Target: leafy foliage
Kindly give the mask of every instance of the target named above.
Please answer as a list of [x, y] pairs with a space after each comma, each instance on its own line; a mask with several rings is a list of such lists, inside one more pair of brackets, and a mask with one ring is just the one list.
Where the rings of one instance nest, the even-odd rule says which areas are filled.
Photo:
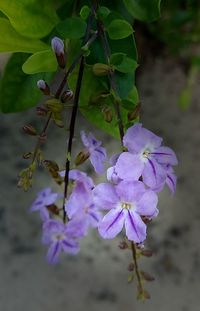
[[124, 0], [124, 3], [130, 14], [135, 18], [142, 21], [146, 21], [151, 22], [159, 18], [160, 14], [160, 6], [161, 0]]

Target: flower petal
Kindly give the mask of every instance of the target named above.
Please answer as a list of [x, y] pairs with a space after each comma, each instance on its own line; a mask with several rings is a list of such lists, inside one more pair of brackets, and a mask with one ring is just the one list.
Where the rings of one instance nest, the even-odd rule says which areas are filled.
[[176, 155], [172, 149], [168, 147], [159, 147], [152, 153], [151, 153], [154, 158], [161, 164], [165, 164], [176, 165], [178, 164], [178, 161]]
[[115, 166], [115, 170], [117, 174], [121, 179], [129, 181], [138, 180], [142, 173], [144, 166], [144, 164], [140, 158], [140, 156], [138, 155], [134, 155], [128, 152], [125, 152], [121, 154]]
[[125, 224], [126, 234], [129, 240], [136, 242], [134, 243], [139, 243], [143, 242], [146, 238], [146, 226], [139, 215], [135, 212], [130, 210], [129, 209], [125, 220]]
[[94, 205], [102, 209], [109, 209], [114, 208], [119, 200], [119, 199], [116, 193], [114, 186], [108, 183], [101, 183], [94, 188], [92, 192], [94, 196]]
[[65, 253], [68, 253], [74, 255], [78, 253], [80, 249], [80, 247], [79, 242], [71, 239], [65, 239], [61, 241], [62, 248]]
[[152, 217], [158, 214], [157, 205], [158, 202], [158, 198], [156, 194], [151, 190], [146, 190], [145, 192], [137, 204], [136, 211], [136, 212], [142, 216]]
[[47, 261], [51, 264], [56, 264], [58, 261], [61, 250], [62, 249], [61, 246], [60, 242], [55, 242], [51, 244], [48, 250], [47, 255]]
[[115, 186], [116, 190], [116, 192], [120, 198], [121, 201], [129, 203], [133, 202], [134, 203], [138, 201], [144, 193], [145, 191], [145, 187], [143, 183], [139, 181], [127, 182], [129, 181], [122, 181], [117, 185]]
[[94, 168], [95, 172], [100, 174], [104, 173], [105, 169], [104, 167], [104, 163], [106, 159], [106, 157], [103, 152], [102, 152], [100, 148], [105, 149], [101, 147], [100, 147], [96, 149], [90, 153], [90, 158], [89, 156], [90, 161]]
[[174, 194], [174, 193], [176, 189], [177, 178], [175, 174], [172, 172], [167, 172], [167, 176], [166, 183], [169, 188], [173, 194]]
[[151, 158], [150, 160], [148, 157], [148, 161], [145, 164], [145, 166], [142, 175], [144, 183], [147, 185], [151, 188], [156, 188], [160, 186], [165, 181], [166, 177], [166, 171], [162, 166], [161, 164], [160, 164], [155, 160]]
[[106, 239], [111, 239], [115, 237], [118, 233], [120, 233], [123, 227], [124, 223], [125, 216], [125, 212], [123, 209], [119, 208], [115, 209], [113, 209], [106, 214], [103, 218], [99, 225], [98, 229], [101, 236]]
[[150, 131], [144, 128], [142, 128], [142, 124], [140, 124], [138, 123], [129, 128], [126, 133], [123, 140], [124, 146], [126, 146], [130, 152], [137, 153], [141, 152], [141, 150], [145, 148], [146, 145], [150, 145], [154, 147], [158, 147], [161, 145], [162, 139]]

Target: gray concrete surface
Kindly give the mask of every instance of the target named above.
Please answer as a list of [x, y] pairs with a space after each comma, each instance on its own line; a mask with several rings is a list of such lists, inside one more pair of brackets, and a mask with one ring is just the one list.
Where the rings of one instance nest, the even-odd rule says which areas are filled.
[[[160, 215], [150, 226], [147, 244], [154, 250], [154, 256], [150, 259], [142, 259], [140, 264], [143, 269], [148, 271], [155, 276], [156, 280], [147, 286], [152, 296], [151, 300], [144, 303], [138, 302], [135, 297], [135, 284], [127, 284], [127, 266], [131, 258], [131, 253], [119, 250], [118, 245], [119, 240], [107, 241], [101, 240], [96, 232], [92, 231], [88, 237], [82, 242], [80, 254], [76, 257], [63, 257], [60, 264], [56, 266], [49, 266], [45, 260], [46, 249], [40, 244], [41, 232], [40, 221], [38, 215], [28, 213], [28, 209], [38, 190], [50, 183], [48, 175], [42, 172], [37, 173], [37, 184], [30, 192], [24, 193], [16, 187], [17, 179], [17, 174], [24, 166], [24, 161], [19, 157], [22, 153], [31, 149], [34, 139], [27, 139], [19, 130], [24, 123], [35, 121], [34, 110], [14, 115], [1, 115], [0, 130], [1, 151], [0, 156], [0, 176], [1, 180], [0, 201], [0, 304], [0, 311], [83, 311], [137, 311], [200, 311], [200, 252], [199, 239], [200, 203], [199, 186], [200, 166], [199, 162], [200, 154], [200, 100], [199, 81], [197, 81], [192, 104], [187, 112], [181, 112], [176, 104], [178, 95], [185, 82], [185, 77], [180, 67], [171, 60], [158, 59], [148, 63], [141, 69], [142, 73], [139, 78], [138, 82], [143, 108], [143, 122], [144, 126], [164, 137], [165, 143], [173, 148], [177, 153], [180, 163], [177, 169], [178, 179], [177, 194], [172, 198], [166, 188], [161, 194], [159, 203]], [[45, 150], [47, 158], [55, 158], [60, 164], [64, 162], [65, 139], [59, 130], [53, 131], [53, 125], [52, 130], [48, 136], [49, 141]], [[107, 145], [110, 153], [118, 149], [118, 143], [105, 136]], [[86, 122], [79, 116], [79, 127], [85, 127]], [[74, 148], [79, 149], [78, 141]], [[102, 137], [101, 133], [95, 135]]]

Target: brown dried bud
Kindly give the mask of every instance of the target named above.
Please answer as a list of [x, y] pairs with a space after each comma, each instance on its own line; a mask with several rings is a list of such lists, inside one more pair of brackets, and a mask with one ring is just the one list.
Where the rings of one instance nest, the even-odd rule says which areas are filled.
[[111, 123], [113, 118], [113, 113], [111, 108], [109, 107], [104, 107], [102, 110], [102, 112], [104, 116], [104, 120], [109, 123]]
[[93, 73], [97, 76], [101, 76], [108, 75], [111, 71], [111, 67], [109, 65], [101, 63], [97, 63], [93, 65]]
[[134, 110], [129, 112], [128, 115], [128, 120], [131, 121], [135, 119], [140, 115], [141, 109], [141, 103], [138, 103], [134, 109]]
[[37, 87], [44, 93], [42, 94], [49, 95], [50, 95], [50, 90], [49, 85], [45, 82], [47, 81], [42, 80], [38, 80], [40, 81], [37, 81]]
[[143, 279], [147, 281], [153, 281], [156, 279], [154, 277], [147, 272], [143, 271], [140, 271], [140, 273]]
[[28, 125], [23, 126], [23, 128], [22, 128], [25, 133], [32, 136], [36, 136], [37, 135], [37, 131], [36, 130], [32, 125], [28, 124]]
[[40, 133], [39, 140], [42, 145], [43, 144], [46, 142], [47, 137], [46, 133], [42, 133], [41, 135]]
[[74, 95], [73, 96], [73, 91], [71, 90], [66, 90], [68, 91], [64, 91], [61, 97], [61, 102], [64, 103], [65, 103], [72, 100]]
[[77, 165], [77, 166], [82, 164], [83, 163], [88, 159], [90, 155], [88, 151], [86, 150], [82, 151], [81, 151], [77, 156], [75, 160], [75, 165]]
[[122, 241], [120, 242], [118, 247], [123, 250], [126, 249], [128, 249], [128, 244], [126, 243], [128, 242]]
[[39, 116], [46, 116], [48, 111], [48, 110], [40, 106], [36, 107], [36, 114]]
[[142, 219], [145, 224], [149, 224], [152, 220], [153, 219], [149, 219], [149, 218], [145, 216], [141, 216]]
[[128, 271], [131, 271], [129, 272], [134, 271], [135, 267], [134, 263], [132, 262], [130, 263], [129, 263], [128, 267]]
[[141, 251], [141, 255], [145, 256], [146, 257], [151, 257], [153, 254], [154, 253], [150, 250], [148, 250], [142, 249]]
[[49, 211], [55, 215], [59, 215], [59, 208], [54, 204], [50, 204], [52, 205], [48, 205], [47, 208]]

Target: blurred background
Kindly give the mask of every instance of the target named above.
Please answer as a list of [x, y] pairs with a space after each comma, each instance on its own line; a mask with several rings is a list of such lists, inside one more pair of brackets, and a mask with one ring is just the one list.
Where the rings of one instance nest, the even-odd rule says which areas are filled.
[[[43, 121], [37, 118], [34, 109], [15, 114], [1, 114], [0, 131], [1, 150], [0, 175], [1, 180], [0, 201], [0, 272], [0, 310], [5, 311], [45, 311], [62, 310], [79, 311], [83, 310], [94, 311], [127, 311], [131, 310], [166, 311], [170, 310], [181, 311], [199, 311], [200, 299], [200, 250], [199, 237], [200, 205], [199, 184], [200, 168], [200, 90], [199, 86], [200, 78], [200, 6], [199, 1], [174, 1], [163, 1], [162, 16], [158, 22], [147, 24], [136, 22], [135, 31], [140, 66], [137, 72], [137, 85], [142, 105], [141, 119], [144, 126], [164, 138], [164, 143], [174, 149], [179, 159], [179, 165], [176, 170], [178, 176], [177, 193], [172, 197], [167, 188], [160, 194], [159, 203], [160, 215], [149, 227], [147, 245], [154, 253], [152, 258], [140, 259], [140, 268], [153, 274], [156, 280], [146, 285], [152, 298], [144, 303], [136, 301], [135, 283], [127, 283], [128, 274], [127, 267], [131, 259], [131, 254], [118, 248], [120, 238], [110, 241], [101, 240], [96, 231], [91, 231], [88, 237], [81, 243], [81, 253], [77, 257], [64, 256], [58, 266], [49, 266], [45, 260], [46, 249], [41, 244], [41, 223], [38, 215], [30, 214], [29, 207], [40, 189], [49, 185], [56, 188], [45, 171], [37, 172], [37, 184], [27, 194], [17, 188], [17, 173], [26, 166], [21, 154], [31, 150], [34, 144], [34, 139], [28, 138], [21, 131], [22, 125], [31, 123], [41, 128]], [[44, 151], [48, 158], [64, 164], [64, 153], [66, 149], [66, 138], [64, 133], [52, 125], [48, 135], [48, 141]], [[97, 138], [102, 139], [110, 154], [119, 150], [119, 143], [110, 137], [95, 129], [79, 115], [77, 124], [74, 153], [80, 151], [79, 132], [83, 128], [94, 131]], [[0, 69], [2, 73], [9, 55], [0, 54]], [[88, 172], [93, 173], [89, 164], [85, 166]], [[98, 179], [94, 176], [96, 182], [103, 180], [104, 176]]]

